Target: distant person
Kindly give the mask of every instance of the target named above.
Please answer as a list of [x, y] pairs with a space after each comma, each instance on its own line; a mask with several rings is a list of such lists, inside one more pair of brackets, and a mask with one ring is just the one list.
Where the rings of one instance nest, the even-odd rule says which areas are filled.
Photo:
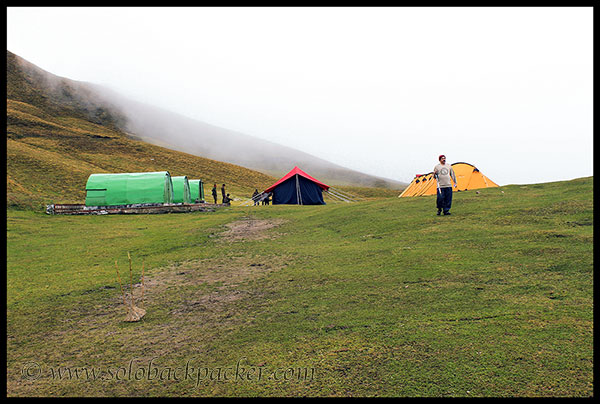
[[257, 206], [258, 204], [258, 197], [259, 193], [257, 189], [255, 189], [254, 194], [253, 192], [252, 198], [254, 202], [254, 206]]
[[223, 202], [224, 204], [228, 204], [234, 199], [230, 198], [230, 194], [229, 193], [224, 197]]
[[221, 190], [223, 202], [221, 203], [226, 203], [225, 201], [226, 197], [225, 184], [222, 184]]
[[267, 205], [269, 205], [270, 201], [270, 197], [271, 193], [269, 193], [264, 200], [264, 204]]
[[434, 176], [436, 178], [438, 186], [437, 193], [437, 215], [441, 215], [442, 210], [444, 215], [451, 215], [450, 211], [452, 200], [452, 180], [454, 183], [454, 188], [457, 188], [457, 180], [452, 166], [446, 163], [446, 155], [440, 155], [439, 158], [440, 163], [435, 166], [433, 170]]
[[214, 199], [214, 204], [217, 204], [217, 187], [216, 183], [215, 183], [212, 189], [212, 195]]

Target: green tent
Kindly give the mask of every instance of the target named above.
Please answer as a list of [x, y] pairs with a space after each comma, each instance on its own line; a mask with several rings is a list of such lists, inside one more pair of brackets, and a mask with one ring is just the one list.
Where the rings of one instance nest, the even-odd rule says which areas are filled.
[[199, 202], [204, 201], [204, 198], [203, 183], [201, 179], [198, 180], [194, 179], [192, 180], [188, 180], [190, 188], [191, 199], [192, 203], [196, 202], [197, 201]]
[[173, 185], [173, 203], [181, 203], [190, 204], [191, 200], [189, 182], [187, 176], [175, 176], [171, 177]]
[[105, 206], [150, 203], [172, 203], [173, 199], [173, 186], [169, 172], [165, 171], [159, 172], [129, 173], [101, 174], [91, 174], [86, 184], [86, 200], [85, 204], [88, 206]]

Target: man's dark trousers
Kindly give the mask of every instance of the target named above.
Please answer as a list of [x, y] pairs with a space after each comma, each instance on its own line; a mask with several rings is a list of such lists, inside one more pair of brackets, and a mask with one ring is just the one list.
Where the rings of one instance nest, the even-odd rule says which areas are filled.
[[445, 187], [441, 188], [438, 188], [437, 195], [437, 210], [443, 210], [444, 214], [448, 213], [451, 207], [452, 199], [452, 187]]

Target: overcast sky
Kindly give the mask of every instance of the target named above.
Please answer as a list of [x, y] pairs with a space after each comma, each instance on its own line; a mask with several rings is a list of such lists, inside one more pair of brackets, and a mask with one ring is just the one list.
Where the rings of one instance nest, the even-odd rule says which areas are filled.
[[105, 85], [135, 100], [146, 102], [208, 123], [299, 149], [342, 166], [410, 183], [416, 173], [431, 172], [439, 154], [446, 154], [449, 162], [468, 161], [500, 185], [557, 181], [593, 175], [593, 140], [593, 8], [577, 8], [13, 8], [7, 8], [7, 49], [55, 75]]

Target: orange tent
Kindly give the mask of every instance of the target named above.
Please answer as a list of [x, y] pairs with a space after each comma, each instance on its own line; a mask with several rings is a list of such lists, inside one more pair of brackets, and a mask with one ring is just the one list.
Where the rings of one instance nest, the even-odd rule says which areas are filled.
[[[497, 187], [499, 186], [484, 175], [474, 166], [468, 163], [458, 162], [451, 165], [455, 173], [457, 181], [457, 188], [453, 188], [454, 191], [463, 191], [491, 187]], [[437, 194], [437, 181], [433, 176], [433, 172], [425, 174], [417, 175], [409, 185], [399, 196], [400, 197], [431, 195]]]

